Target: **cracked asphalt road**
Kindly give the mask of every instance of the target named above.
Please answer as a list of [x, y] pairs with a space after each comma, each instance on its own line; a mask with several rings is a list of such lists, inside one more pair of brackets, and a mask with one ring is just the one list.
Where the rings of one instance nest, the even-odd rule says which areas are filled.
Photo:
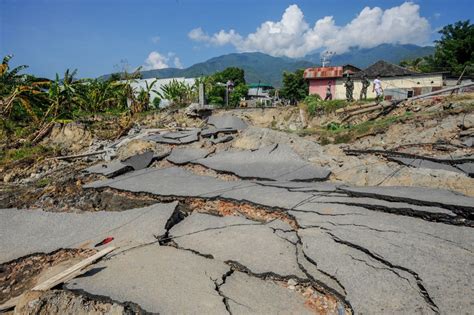
[[[256, 151], [221, 153], [204, 158], [210, 151], [203, 149], [175, 149], [168, 159], [176, 164], [197, 163], [219, 171], [240, 176], [239, 180], [226, 181], [216, 176], [199, 175], [179, 166], [161, 168], [151, 167], [130, 172], [120, 176], [89, 183], [83, 187], [89, 190], [111, 189], [132, 194], [148, 194], [164, 202], [147, 207], [115, 212], [99, 212], [78, 214], [9, 209], [0, 210], [0, 262], [6, 263], [10, 260], [37, 252], [50, 252], [62, 247], [76, 247], [88, 240], [89, 246], [107, 236], [113, 236], [118, 250], [95, 265], [91, 271], [66, 283], [65, 288], [73, 291], [108, 297], [121, 303], [132, 301], [148, 312], [168, 314], [299, 314], [312, 313], [335, 314], [355, 313], [368, 314], [400, 314], [423, 313], [460, 314], [472, 312], [473, 306], [474, 245], [473, 222], [474, 198], [440, 189], [396, 187], [352, 187], [338, 183], [306, 181], [325, 179], [330, 172], [298, 159], [289, 147], [273, 146]], [[272, 165], [265, 164], [265, 160], [273, 154], [278, 156]], [[241, 162], [230, 164], [226, 156]], [[189, 207], [193, 200], [197, 206]]]

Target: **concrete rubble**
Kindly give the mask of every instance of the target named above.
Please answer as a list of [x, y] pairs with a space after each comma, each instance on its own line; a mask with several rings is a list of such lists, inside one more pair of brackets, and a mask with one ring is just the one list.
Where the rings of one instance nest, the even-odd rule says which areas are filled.
[[[434, 173], [443, 179], [453, 176], [464, 184], [473, 183], [470, 155], [461, 155], [460, 163], [444, 163], [444, 157], [424, 159], [370, 154], [357, 156], [346, 154], [343, 147], [319, 145], [313, 141], [273, 130], [251, 126], [251, 120], [227, 114], [208, 116], [206, 127], [175, 131], [142, 129], [104, 146], [112, 161], [106, 162], [103, 155], [92, 159], [81, 174], [79, 190], [83, 199], [89, 198], [99, 205], [95, 211], [56, 212], [52, 209], [0, 209], [0, 285], [8, 280], [1, 270], [12, 270], [16, 263], [40, 253], [49, 254], [61, 249], [102, 249], [93, 246], [108, 237], [114, 237], [110, 244], [119, 248], [94, 264], [89, 271], [50, 291], [24, 294], [16, 312], [51, 311], [54, 304], [61, 313], [103, 310], [112, 314], [149, 312], [167, 314], [394, 314], [464, 314], [472, 311], [474, 264], [474, 194], [466, 194], [437, 184]], [[408, 171], [433, 181], [433, 185], [419, 185], [416, 175], [407, 186], [391, 179], [403, 165], [413, 166]], [[340, 169], [346, 168], [353, 172], [362, 165], [366, 175], [376, 178], [379, 183], [346, 181]], [[100, 211], [104, 204], [120, 204], [124, 205], [112, 211]], [[0, 301], [15, 297], [5, 289]], [[36, 280], [24, 285], [26, 291]], [[72, 301], [70, 310], [64, 301]]]

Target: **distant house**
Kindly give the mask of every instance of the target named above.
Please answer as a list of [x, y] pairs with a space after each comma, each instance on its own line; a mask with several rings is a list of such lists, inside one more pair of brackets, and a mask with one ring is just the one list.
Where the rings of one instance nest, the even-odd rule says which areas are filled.
[[331, 84], [331, 91], [334, 99], [336, 98], [335, 96], [339, 89], [337, 87], [338, 83], [340, 85], [345, 74], [350, 74], [352, 75], [360, 71], [360, 69], [354, 66], [350, 65], [345, 65], [346, 66], [325, 67], [309, 68], [304, 71], [304, 78], [308, 80], [309, 84], [309, 94], [317, 94], [324, 99], [326, 95], [326, 89], [329, 83]]
[[275, 89], [272, 85], [264, 83], [253, 83], [248, 85], [248, 97], [252, 99], [253, 98], [266, 98], [270, 97], [270, 91]]
[[[352, 71], [352, 77], [354, 81], [354, 98], [358, 99], [362, 87], [361, 78], [365, 74], [371, 82], [378, 76], [380, 76], [384, 93], [386, 99], [403, 99], [441, 89], [444, 84], [444, 78], [446, 74], [442, 72], [430, 73], [419, 73], [381, 60], [363, 70]], [[328, 78], [315, 76], [314, 73], [320, 72], [325, 70], [312, 70], [315, 69], [326, 69], [324, 68], [311, 68], [306, 70], [304, 76], [309, 82], [310, 90], [310, 94], [319, 94], [323, 99], [325, 96]], [[346, 78], [343, 74], [348, 73], [343, 69], [330, 78], [332, 81], [333, 99], [345, 99], [345, 95], [346, 91], [344, 85]], [[372, 93], [372, 83], [367, 92], [368, 98], [374, 98], [376, 93]], [[325, 67], [328, 68], [343, 68], [341, 67]]]

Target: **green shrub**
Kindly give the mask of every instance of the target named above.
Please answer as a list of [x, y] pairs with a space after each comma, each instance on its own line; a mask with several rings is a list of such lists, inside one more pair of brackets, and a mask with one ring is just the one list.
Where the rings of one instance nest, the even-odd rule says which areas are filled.
[[322, 104], [322, 100], [320, 96], [316, 94], [314, 95], [310, 95], [306, 97], [303, 101], [303, 102], [310, 117], [315, 117], [316, 113], [320, 111], [322, 107], [321, 104]]

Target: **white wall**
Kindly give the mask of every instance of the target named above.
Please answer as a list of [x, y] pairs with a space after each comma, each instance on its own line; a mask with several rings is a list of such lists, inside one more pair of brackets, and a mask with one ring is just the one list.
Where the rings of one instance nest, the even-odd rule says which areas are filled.
[[[191, 86], [195, 84], [195, 78], [186, 78], [183, 77], [179, 78], [174, 78], [158, 79], [154, 85], [152, 89], [161, 92], [161, 87], [168, 84], [173, 80], [180, 82], [184, 82], [186, 85]], [[142, 88], [145, 89], [146, 87], [146, 83], [150, 84], [157, 79], [152, 78], [150, 79], [143, 79], [135, 80], [135, 82], [131, 83], [132, 89], [133, 87], [137, 94]], [[150, 94], [150, 104], [157, 97], [156, 93], [152, 92]], [[169, 100], [162, 100], [160, 106], [161, 107], [169, 105]]]
[[[427, 74], [427, 75], [420, 76], [389, 77], [381, 78], [382, 86], [383, 89], [412, 89], [416, 87], [443, 87], [443, 79], [441, 74]], [[344, 86], [345, 78], [341, 78], [336, 80], [334, 99], [346, 99], [346, 90]], [[359, 99], [360, 93], [362, 86], [361, 81], [355, 78], [354, 83], [354, 89], [353, 96], [355, 99]], [[367, 90], [367, 98], [375, 98], [375, 93], [372, 93], [373, 84], [371, 79], [371, 84]]]

